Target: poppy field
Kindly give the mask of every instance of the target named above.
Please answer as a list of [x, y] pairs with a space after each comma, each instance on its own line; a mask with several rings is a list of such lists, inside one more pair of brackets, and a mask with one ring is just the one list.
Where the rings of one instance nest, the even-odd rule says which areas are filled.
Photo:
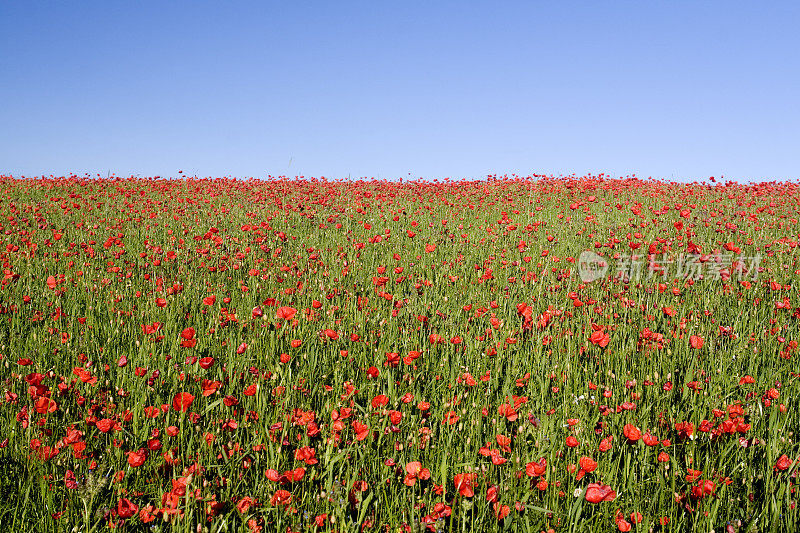
[[4, 531], [296, 532], [305, 531], [463, 532], [468, 531], [681, 531], [754, 532], [794, 530], [800, 519], [796, 478], [800, 461], [798, 396], [800, 188], [795, 183], [676, 183], [632, 178], [512, 176], [475, 181], [332, 181], [321, 179], [90, 179], [78, 176], [25, 179], [0, 178], [0, 390], [0, 527]]

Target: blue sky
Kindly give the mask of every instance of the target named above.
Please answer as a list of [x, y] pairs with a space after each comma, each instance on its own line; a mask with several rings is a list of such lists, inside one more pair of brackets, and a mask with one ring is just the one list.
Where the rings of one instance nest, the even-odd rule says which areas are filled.
[[395, 2], [0, 2], [0, 173], [27, 176], [76, 172], [177, 176], [178, 169], [201, 176], [287, 176], [473, 178], [492, 173], [606, 174], [693, 180], [714, 175], [744, 181], [800, 178], [800, 5], [796, 2]]

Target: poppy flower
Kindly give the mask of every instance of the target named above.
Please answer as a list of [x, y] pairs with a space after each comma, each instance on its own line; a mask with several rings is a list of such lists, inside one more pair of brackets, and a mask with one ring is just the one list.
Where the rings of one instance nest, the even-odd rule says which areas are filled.
[[774, 467], [774, 471], [784, 471], [790, 468], [792, 461], [786, 454], [783, 454], [777, 461]]
[[580, 469], [576, 477], [578, 481], [583, 478], [585, 474], [593, 472], [597, 467], [598, 463], [589, 457], [583, 455], [579, 460], [578, 465], [579, 463]]
[[389, 398], [385, 395], [381, 394], [374, 397], [371, 402], [371, 406], [376, 409], [384, 406], [388, 404]]
[[103, 433], [107, 433], [113, 429], [115, 425], [113, 420], [107, 418], [103, 418], [105, 419], [98, 420], [95, 425], [99, 431]]
[[321, 332], [320, 333], [320, 338], [323, 340], [335, 340], [339, 339], [339, 333], [331, 329], [326, 329]]
[[181, 345], [182, 347], [191, 348], [195, 346], [197, 341], [194, 337], [196, 333], [195, 328], [189, 327], [183, 330], [180, 335], [182, 339]]
[[516, 410], [512, 405], [508, 404], [502, 404], [498, 409], [498, 415], [506, 417], [509, 422], [513, 422], [517, 420], [518, 414]]
[[610, 486], [594, 483], [588, 485], [585, 494], [585, 501], [596, 504], [605, 501], [613, 501], [617, 495], [615, 491]]
[[546, 472], [547, 462], [546, 458], [541, 457], [538, 462], [530, 462], [526, 464], [525, 470], [526, 474], [530, 477], [537, 477], [542, 475]]
[[181, 412], [185, 412], [189, 409], [191, 405], [194, 400], [194, 396], [187, 392], [180, 392], [174, 396], [172, 406], [175, 411]]
[[270, 503], [273, 507], [278, 506], [285, 506], [290, 504], [292, 500], [292, 495], [287, 491], [282, 489], [278, 489], [271, 498]]
[[642, 438], [643, 442], [648, 446], [657, 446], [660, 442], [658, 438], [649, 433], [649, 431], [642, 436]]
[[604, 331], [603, 327], [596, 324], [591, 325], [593, 331], [589, 339], [591, 343], [596, 345], [602, 348], [604, 348], [609, 344], [610, 340], [610, 335]]
[[139, 450], [129, 452], [128, 455], [127, 461], [130, 466], [134, 468], [138, 467], [143, 465], [146, 460], [147, 456], [147, 452], [144, 448]]
[[249, 496], [245, 496], [238, 501], [235, 507], [240, 514], [245, 514], [249, 510], [251, 506], [255, 504], [255, 500]]
[[37, 398], [34, 404], [35, 409], [37, 413], [42, 414], [49, 413], [53, 413], [59, 408], [56, 402], [50, 398], [42, 396]]
[[316, 458], [316, 450], [309, 446], [305, 446], [296, 450], [295, 451], [295, 460], [304, 461], [308, 465], [313, 465], [318, 463], [318, 460]]
[[641, 430], [632, 424], [626, 424], [623, 429], [624, 435], [628, 440], [629, 442], [633, 443], [639, 440], [642, 435]]
[[417, 479], [424, 480], [430, 479], [431, 473], [427, 468], [423, 468], [421, 463], [418, 461], [413, 461], [406, 464], [406, 475], [403, 483], [408, 486], [412, 486], [416, 484]]
[[204, 379], [201, 384], [201, 388], [203, 389], [202, 394], [205, 397], [212, 395], [217, 392], [217, 391], [222, 384], [220, 381], [215, 381]]
[[494, 513], [497, 520], [503, 520], [510, 512], [510, 506], [496, 502], [493, 506]]
[[618, 530], [624, 533], [630, 531], [632, 527], [631, 523], [624, 519], [624, 518], [620, 518], [616, 520], [616, 524], [618, 528]]
[[695, 335], [691, 335], [690, 338], [690, 343], [693, 349], [698, 349], [698, 350], [703, 347], [704, 343], [704, 339], [702, 337]]
[[116, 509], [117, 514], [120, 518], [125, 519], [130, 518], [135, 515], [139, 512], [139, 506], [135, 504], [128, 499], [123, 497], [118, 501]]
[[496, 441], [498, 445], [503, 451], [507, 453], [511, 453], [510, 443], [512, 442], [510, 437], [500, 434], [496, 434]]
[[355, 419], [352, 424], [353, 429], [356, 434], [356, 441], [362, 441], [369, 436], [370, 432], [369, 427], [365, 424]]
[[287, 321], [292, 320], [295, 316], [297, 312], [295, 308], [287, 306], [282, 306], [284, 307], [279, 307], [276, 311], [276, 315], [278, 319]]
[[460, 418], [455, 411], [451, 410], [447, 412], [446, 412], [443, 420], [443, 424], [452, 425], [456, 424], [459, 420]]
[[689, 468], [687, 468], [687, 473], [685, 477], [685, 480], [690, 483], [692, 483], [699, 479], [702, 474], [702, 470], [696, 470]]
[[499, 450], [494, 449], [490, 451], [490, 457], [493, 464], [498, 466], [506, 463], [508, 459], [502, 457]]
[[461, 496], [469, 498], [474, 497], [474, 486], [477, 475], [473, 473], [462, 473], [454, 475], [454, 484], [456, 489]]

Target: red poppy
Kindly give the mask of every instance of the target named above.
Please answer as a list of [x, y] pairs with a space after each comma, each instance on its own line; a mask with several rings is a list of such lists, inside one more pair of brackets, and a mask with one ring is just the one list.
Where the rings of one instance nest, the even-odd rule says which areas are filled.
[[406, 464], [406, 475], [403, 483], [408, 486], [412, 486], [416, 484], [417, 479], [426, 480], [430, 478], [430, 472], [427, 468], [423, 468], [421, 463], [418, 461], [413, 461]]
[[603, 485], [595, 483], [588, 484], [585, 494], [585, 500], [594, 504], [606, 501], [613, 501], [617, 495], [615, 491], [611, 489], [611, 487], [607, 485]]
[[139, 450], [129, 452], [128, 455], [127, 461], [130, 466], [134, 468], [138, 467], [143, 465], [146, 460], [147, 456], [147, 452], [144, 448]]
[[542, 475], [546, 472], [547, 462], [546, 458], [541, 457], [538, 462], [530, 462], [526, 464], [525, 473], [530, 477], [537, 477]]
[[129, 518], [135, 515], [139, 512], [139, 507], [128, 499], [123, 497], [118, 501], [116, 510], [117, 514], [120, 518], [125, 519]]
[[236, 510], [241, 514], [247, 513], [251, 506], [255, 504], [255, 500], [249, 496], [245, 496], [238, 501], [236, 505]]
[[454, 475], [454, 486], [461, 496], [470, 498], [474, 496], [474, 486], [477, 475], [473, 473], [463, 473]]
[[703, 347], [704, 341], [705, 340], [701, 337], [696, 335], [691, 335], [690, 338], [690, 343], [693, 349], [699, 349]]
[[53, 399], [46, 397], [42, 396], [37, 398], [34, 404], [35, 409], [37, 413], [42, 414], [55, 412], [58, 408], [57, 404]]
[[202, 394], [205, 397], [212, 395], [218, 390], [222, 383], [219, 381], [215, 381], [204, 379], [201, 384], [201, 388], [203, 389]]
[[451, 410], [447, 412], [446, 412], [443, 420], [443, 424], [452, 425], [456, 424], [459, 420], [460, 418], [455, 411]]
[[376, 408], [382, 407], [388, 404], [389, 399], [388, 396], [381, 394], [382, 395], [378, 395], [373, 398], [371, 403], [372, 407], [378, 409]]
[[191, 405], [194, 400], [194, 396], [187, 392], [180, 392], [174, 396], [172, 405], [173, 409], [179, 412], [185, 412], [189, 409]]
[[699, 479], [702, 474], [702, 470], [696, 470], [689, 468], [687, 468], [687, 473], [685, 477], [685, 480], [690, 483], [692, 483]]
[[623, 429], [624, 435], [628, 440], [628, 441], [632, 443], [638, 441], [642, 435], [641, 430], [632, 424], [626, 424]]
[[500, 520], [504, 519], [510, 512], [510, 506], [497, 502], [493, 504], [493, 508], [496, 518]]
[[648, 446], [657, 446], [660, 442], [658, 438], [649, 433], [649, 431], [648, 430], [642, 437], [643, 442]]
[[183, 330], [180, 335], [182, 339], [181, 346], [184, 347], [191, 348], [195, 346], [197, 341], [194, 337], [196, 333], [195, 328], [189, 327]]
[[508, 404], [502, 404], [498, 409], [498, 415], [506, 417], [509, 422], [513, 422], [517, 420], [518, 414], [516, 410], [512, 405]]
[[107, 418], [103, 418], [105, 419], [98, 420], [95, 425], [96, 425], [97, 429], [103, 433], [107, 433], [113, 429], [115, 425], [113, 420]]
[[370, 432], [369, 427], [358, 420], [353, 420], [352, 426], [356, 434], [356, 440], [362, 441], [369, 436]]
[[589, 457], [583, 455], [579, 460], [578, 465], [579, 463], [580, 469], [576, 477], [576, 480], [579, 480], [583, 478], [585, 474], [593, 472], [597, 467], [598, 463]]
[[285, 306], [279, 307], [276, 311], [276, 315], [278, 319], [283, 320], [291, 320], [296, 316], [297, 310], [292, 307]]
[[316, 450], [309, 446], [305, 446], [295, 450], [295, 460], [304, 461], [308, 465], [313, 465], [318, 463], [318, 460], [316, 458]]
[[774, 471], [784, 471], [790, 468], [792, 461], [786, 454], [783, 454], [777, 461], [774, 467]]
[[274, 494], [270, 500], [271, 506], [282, 506], [289, 505], [292, 500], [292, 495], [287, 491], [282, 489], [278, 489]]
[[330, 329], [325, 329], [320, 333], [320, 337], [324, 340], [328, 339], [329, 340], [336, 340], [340, 337], [339, 336], [338, 332], [335, 331]]
[[619, 518], [615, 521], [619, 531], [623, 532], [628, 532], [631, 530], [632, 526], [628, 521], [623, 518]]

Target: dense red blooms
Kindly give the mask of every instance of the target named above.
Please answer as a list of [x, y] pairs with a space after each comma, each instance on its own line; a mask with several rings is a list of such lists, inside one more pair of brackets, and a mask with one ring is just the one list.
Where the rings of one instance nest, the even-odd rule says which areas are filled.
[[273, 177], [263, 180], [199, 179], [182, 174], [181, 180], [78, 177], [27, 179], [0, 177], [0, 297], [0, 319], [5, 333], [0, 351], [0, 449], [11, 468], [25, 463], [19, 486], [44, 511], [19, 515], [42, 518], [42, 529], [65, 529], [50, 522], [88, 518], [96, 529], [153, 528], [155, 523], [193, 531], [199, 519], [209, 531], [233, 525], [253, 533], [311, 530], [561, 530], [579, 524], [599, 530], [744, 528], [736, 520], [768, 516], [777, 530], [789, 530], [799, 519], [795, 486], [800, 454], [794, 427], [800, 383], [798, 371], [800, 185], [794, 184], [679, 183], [600, 176], [493, 176], [477, 181], [351, 181]]

